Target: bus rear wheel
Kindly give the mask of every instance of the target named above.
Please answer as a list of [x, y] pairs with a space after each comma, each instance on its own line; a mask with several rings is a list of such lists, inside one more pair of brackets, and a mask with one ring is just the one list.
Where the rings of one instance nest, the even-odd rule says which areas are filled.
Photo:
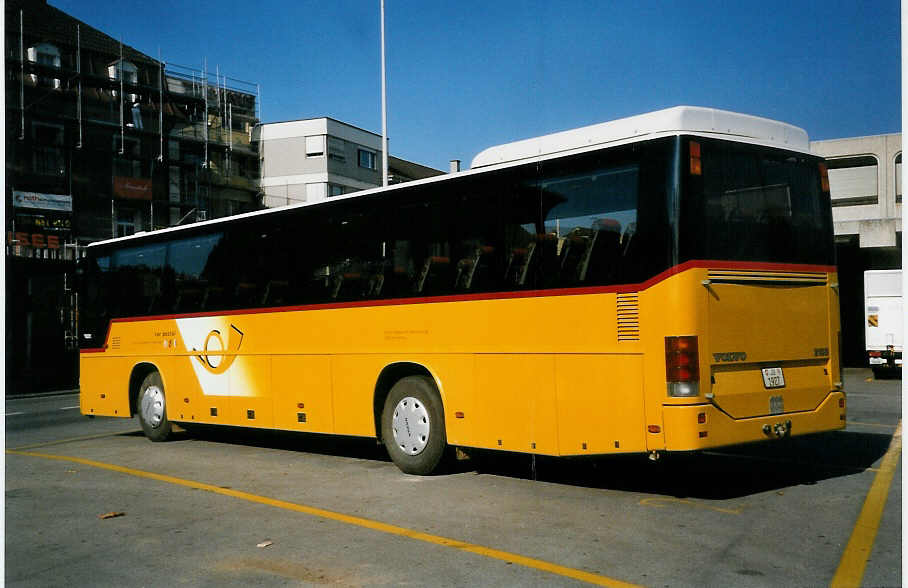
[[382, 440], [392, 460], [405, 474], [428, 475], [435, 471], [441, 463], [446, 450], [446, 438], [443, 408], [440, 397], [432, 380], [424, 376], [408, 376], [395, 383], [385, 401], [382, 416]]
[[170, 437], [172, 430], [172, 426], [167, 416], [163, 383], [159, 373], [155, 371], [148, 374], [143, 381], [138, 392], [137, 403], [139, 420], [144, 433], [148, 439], [155, 442], [164, 441]]

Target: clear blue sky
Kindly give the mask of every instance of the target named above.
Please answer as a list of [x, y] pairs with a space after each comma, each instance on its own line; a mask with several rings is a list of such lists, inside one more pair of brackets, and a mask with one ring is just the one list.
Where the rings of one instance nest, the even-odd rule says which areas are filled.
[[[716, 107], [782, 120], [805, 128], [812, 140], [900, 132], [900, 23], [899, 0], [742, 2], [715, 1], [653, 2], [640, 1], [518, 0], [435, 2], [428, 0], [386, 0], [390, 146], [394, 155], [446, 170], [449, 158], [462, 159], [466, 167], [474, 155], [488, 146], [681, 104]], [[201, 69], [204, 58], [229, 76], [262, 84], [263, 122], [330, 116], [380, 134], [379, 0], [152, 1], [119, 3], [96, 0], [48, 0], [53, 5], [153, 57]]]

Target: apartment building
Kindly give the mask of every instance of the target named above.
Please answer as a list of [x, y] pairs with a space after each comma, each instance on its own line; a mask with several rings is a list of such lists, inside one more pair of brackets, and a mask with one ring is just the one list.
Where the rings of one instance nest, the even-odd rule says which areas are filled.
[[[381, 136], [334, 119], [323, 117], [310, 119], [262, 124], [253, 129], [252, 140], [260, 153], [262, 175], [260, 184], [265, 207], [273, 207], [306, 202], [317, 202], [328, 198], [382, 185], [381, 175], [382, 161]], [[443, 174], [441, 171], [394, 157], [389, 157], [389, 183], [397, 183]]]

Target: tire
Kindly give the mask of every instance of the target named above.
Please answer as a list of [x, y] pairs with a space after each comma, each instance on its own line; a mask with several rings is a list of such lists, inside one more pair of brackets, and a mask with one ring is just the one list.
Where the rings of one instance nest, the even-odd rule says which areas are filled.
[[395, 383], [385, 401], [382, 416], [382, 440], [392, 460], [405, 474], [426, 475], [436, 472], [443, 459], [446, 448], [446, 438], [443, 406], [439, 395], [432, 380], [423, 376], [408, 376]]
[[139, 420], [145, 435], [149, 440], [156, 442], [165, 441], [171, 436], [172, 426], [167, 417], [165, 397], [163, 384], [159, 373], [155, 371], [146, 376], [139, 389], [136, 403]]

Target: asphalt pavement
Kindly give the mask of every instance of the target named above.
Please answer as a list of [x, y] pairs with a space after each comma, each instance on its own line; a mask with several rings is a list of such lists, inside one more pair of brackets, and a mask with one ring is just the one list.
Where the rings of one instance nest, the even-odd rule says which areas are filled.
[[846, 375], [849, 419], [847, 430], [764, 445], [741, 446], [652, 463], [640, 456], [574, 460], [485, 452], [440, 476], [418, 477], [401, 474], [374, 440], [227, 429], [181, 432], [173, 442], [151, 443], [142, 436], [134, 419], [87, 418], [79, 414], [77, 394], [6, 401], [6, 585], [145, 586], [163, 584], [202, 586], [377, 586], [384, 585], [463, 586], [641, 585], [648, 586], [815, 586], [855, 577], [866, 586], [901, 586], [901, 535], [900, 380], [873, 381], [868, 370], [849, 370]]

